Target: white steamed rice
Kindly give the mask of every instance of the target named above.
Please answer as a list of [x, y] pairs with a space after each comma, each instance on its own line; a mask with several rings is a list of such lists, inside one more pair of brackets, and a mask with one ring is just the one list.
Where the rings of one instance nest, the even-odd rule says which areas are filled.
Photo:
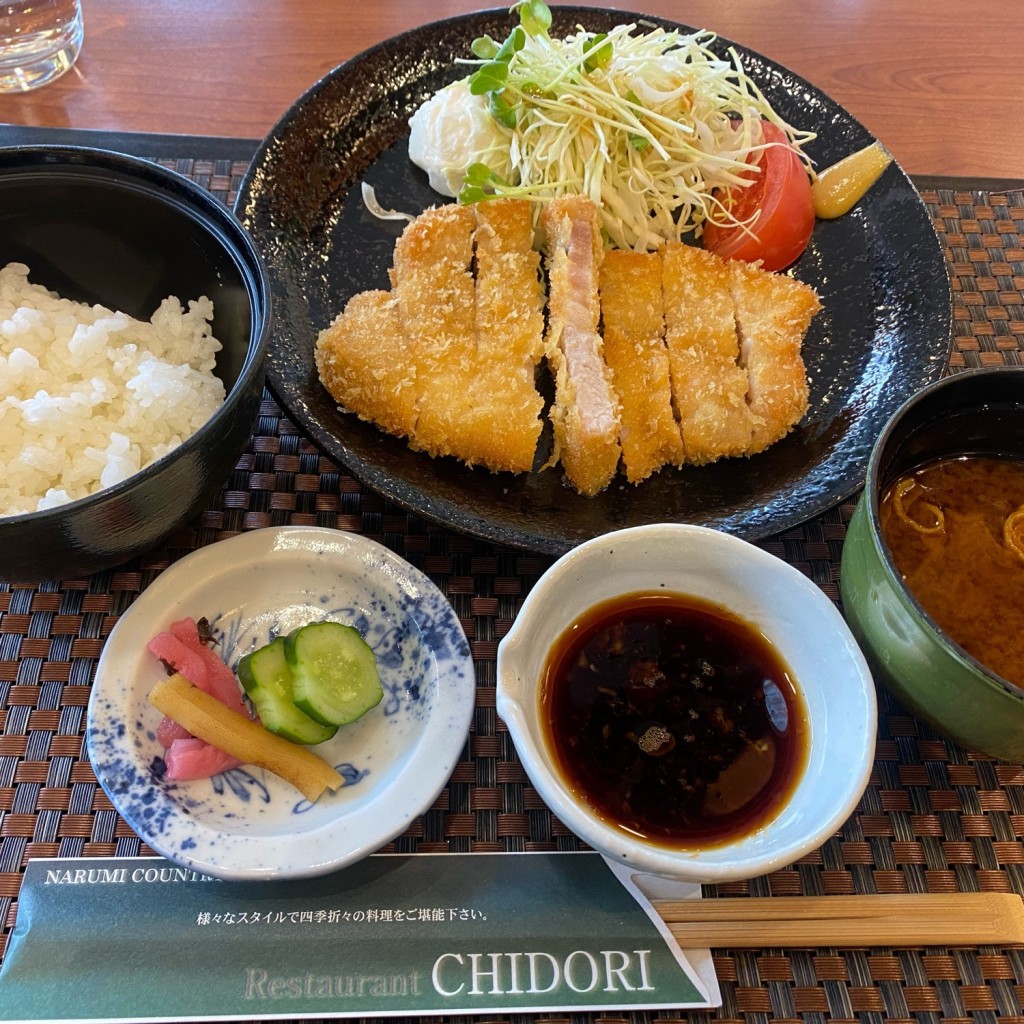
[[212, 336], [213, 303], [206, 296], [190, 301], [186, 312], [174, 295], [163, 300], [148, 323], [102, 307], [71, 302], [28, 280], [29, 267], [11, 262], [0, 273], [0, 517], [52, 508], [116, 484], [179, 445], [207, 421], [225, 399], [223, 383], [212, 372], [221, 343]]

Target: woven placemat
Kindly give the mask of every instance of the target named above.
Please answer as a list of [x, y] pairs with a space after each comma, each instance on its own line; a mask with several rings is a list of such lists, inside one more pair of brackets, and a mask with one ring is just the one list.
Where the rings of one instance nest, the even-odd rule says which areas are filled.
[[[3, 947], [15, 920], [22, 867], [32, 857], [134, 855], [151, 853], [113, 809], [86, 761], [83, 738], [91, 678], [105, 638], [121, 614], [157, 574], [188, 551], [240, 532], [273, 525], [321, 525], [360, 533], [386, 544], [430, 576], [449, 598], [470, 640], [479, 684], [470, 742], [440, 799], [389, 850], [409, 852], [577, 849], [580, 843], [545, 807], [527, 780], [494, 706], [495, 652], [528, 590], [553, 559], [501, 548], [453, 533], [407, 513], [363, 487], [319, 452], [267, 393], [250, 443], [217, 501], [161, 549], [111, 572], [32, 587], [0, 584], [0, 921]], [[1024, 767], [969, 754], [915, 722], [882, 691], [876, 764], [867, 790], [854, 815], [821, 849], [791, 867], [752, 881], [708, 888], [707, 895], [783, 895], [923, 891], [1024, 891]], [[1024, 950], [1013, 948], [715, 951], [724, 1000], [720, 1011], [685, 1015], [688, 1021], [879, 1020], [1024, 1020]], [[950, 372], [978, 366], [1021, 364], [1024, 345], [1024, 191], [998, 193], [949, 187], [922, 191], [943, 242], [952, 272], [955, 310]], [[760, 545], [795, 565], [837, 602], [840, 553], [853, 504], [849, 502]], [[231, 204], [247, 166], [246, 160], [160, 160]], [[607, 1024], [647, 1017], [600, 1017]]]

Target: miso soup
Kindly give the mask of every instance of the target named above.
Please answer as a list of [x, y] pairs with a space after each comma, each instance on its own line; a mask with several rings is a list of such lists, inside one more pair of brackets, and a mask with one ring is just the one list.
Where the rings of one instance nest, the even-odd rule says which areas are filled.
[[880, 524], [897, 570], [915, 597], [948, 637], [997, 675], [1024, 688], [1024, 459], [989, 455], [947, 457], [929, 462], [900, 477], [886, 488], [880, 503]]

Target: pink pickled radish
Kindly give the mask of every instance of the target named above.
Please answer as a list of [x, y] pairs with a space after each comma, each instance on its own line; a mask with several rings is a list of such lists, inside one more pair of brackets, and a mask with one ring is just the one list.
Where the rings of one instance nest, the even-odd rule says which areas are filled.
[[184, 781], [208, 778], [238, 766], [242, 763], [237, 759], [202, 740], [190, 736], [186, 738], [175, 739], [165, 751], [164, 760], [167, 767], [166, 777], [178, 781]]
[[[154, 636], [146, 646], [149, 651], [199, 688], [210, 694], [231, 709], [252, 718], [251, 710], [243, 700], [240, 686], [234, 674], [213, 649], [202, 641], [196, 621], [191, 617], [172, 622], [170, 629]], [[208, 778], [238, 766], [241, 762], [210, 744], [193, 737], [178, 723], [165, 716], [157, 730], [157, 740], [165, 750], [166, 777], [180, 781]]]

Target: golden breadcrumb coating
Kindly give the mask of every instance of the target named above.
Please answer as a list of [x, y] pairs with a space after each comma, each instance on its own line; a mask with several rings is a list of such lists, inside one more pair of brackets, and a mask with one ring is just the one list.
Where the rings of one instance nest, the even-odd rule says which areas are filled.
[[481, 212], [454, 204], [428, 210], [409, 225], [397, 241], [390, 275], [393, 291], [361, 293], [352, 298], [341, 315], [318, 338], [315, 359], [324, 385], [343, 407], [393, 433], [408, 438], [411, 447], [434, 456], [447, 455], [497, 471], [530, 471], [542, 426], [543, 400], [534, 383], [534, 369], [543, 353], [543, 295], [538, 273], [539, 255], [533, 248], [529, 204], [511, 199], [495, 205], [499, 210]]
[[416, 362], [403, 346], [383, 357], [382, 339], [400, 337], [402, 329], [397, 302], [392, 294], [384, 291], [369, 291], [352, 296], [344, 310], [319, 336], [314, 353], [317, 370], [324, 386], [341, 406], [395, 435], [412, 438], [415, 434], [419, 397]]
[[808, 406], [808, 386], [805, 366], [801, 353], [802, 341], [816, 312], [820, 309], [820, 299], [811, 287], [788, 276], [766, 273], [748, 264], [733, 261], [730, 265], [730, 285], [733, 298], [742, 359], [748, 375], [750, 408], [761, 425], [755, 429], [748, 454], [762, 451], [788, 433], [804, 415]]
[[641, 253], [629, 250], [610, 250], [605, 253], [600, 276], [600, 289], [605, 357], [612, 371], [621, 405], [621, 449], [627, 480], [633, 483], [643, 480], [666, 464], [681, 466], [684, 456], [681, 433], [673, 413], [668, 351], [664, 339], [665, 329], [662, 288], [662, 259], [660, 253]]
[[656, 253], [604, 250], [594, 203], [579, 195], [548, 201], [540, 223], [545, 259], [537, 248], [529, 201], [509, 199], [436, 207], [415, 218], [396, 242], [389, 290], [355, 294], [318, 338], [313, 358], [322, 382], [340, 406], [432, 456], [449, 456], [496, 471], [528, 472], [535, 468], [545, 406], [535, 375], [545, 360], [554, 380], [554, 398], [549, 411], [554, 446], [548, 466], [560, 463], [567, 481], [584, 496], [599, 493], [614, 479], [621, 462], [626, 481], [639, 483], [664, 466], [699, 465], [725, 457], [754, 455], [789, 433], [808, 410], [808, 385], [801, 347], [820, 302], [813, 289], [789, 277], [678, 243], [667, 243]]
[[686, 462], [700, 465], [723, 457], [747, 454], [755, 430], [760, 424], [747, 403], [748, 379], [740, 358], [728, 264], [709, 252], [678, 243], [667, 243], [663, 250], [663, 278], [666, 330], [675, 405], [681, 426]]

